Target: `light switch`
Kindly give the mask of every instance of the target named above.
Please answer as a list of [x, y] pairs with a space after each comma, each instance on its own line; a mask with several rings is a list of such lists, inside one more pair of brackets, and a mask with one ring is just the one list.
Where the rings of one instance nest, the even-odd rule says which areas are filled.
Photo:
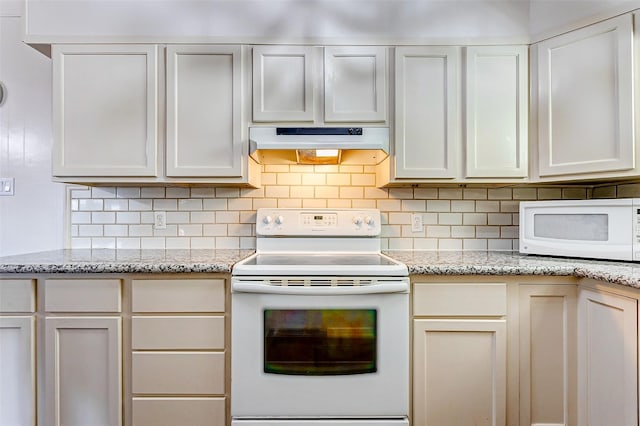
[[14, 194], [15, 179], [13, 178], [0, 178], [0, 196], [13, 196]]

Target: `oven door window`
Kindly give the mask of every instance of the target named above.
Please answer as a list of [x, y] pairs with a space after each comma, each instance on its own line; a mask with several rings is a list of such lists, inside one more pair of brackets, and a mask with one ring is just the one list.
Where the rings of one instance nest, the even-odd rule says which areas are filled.
[[264, 314], [264, 373], [295, 375], [322, 376], [371, 373], [377, 371], [377, 345], [376, 320], [377, 313], [375, 309], [307, 309], [293, 310], [265, 309]]

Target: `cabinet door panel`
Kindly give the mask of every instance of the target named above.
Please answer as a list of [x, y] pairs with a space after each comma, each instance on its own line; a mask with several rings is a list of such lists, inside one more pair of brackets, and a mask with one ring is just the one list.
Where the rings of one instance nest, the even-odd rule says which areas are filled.
[[122, 414], [121, 321], [119, 317], [55, 317], [45, 319], [45, 361], [46, 417], [48, 424], [56, 426], [87, 426], [116, 426], [122, 424]]
[[4, 279], [0, 281], [0, 313], [4, 313], [35, 312], [35, 280], [22, 279], [18, 280], [10, 280]]
[[325, 52], [325, 122], [386, 122], [386, 47], [326, 47]]
[[502, 320], [455, 320], [420, 319], [414, 320], [413, 379], [413, 425], [505, 425], [506, 409], [506, 322]]
[[314, 121], [314, 98], [312, 54], [313, 48], [301, 46], [255, 46], [253, 50], [253, 121], [257, 122], [280, 121]]
[[242, 100], [241, 85], [241, 48], [237, 46], [168, 46], [167, 51], [167, 176], [172, 177], [182, 176], [217, 177], [238, 177], [242, 175], [243, 144], [241, 134], [241, 104]]
[[55, 45], [52, 50], [53, 72], [53, 123], [54, 129], [53, 176], [157, 176], [157, 47], [152, 45]]
[[528, 173], [527, 153], [528, 127], [528, 46], [486, 46], [466, 48], [466, 177], [526, 177]]
[[165, 398], [156, 398], [145, 397], [141, 398], [133, 398], [133, 422], [134, 426], [174, 426], [179, 425], [200, 426], [225, 425], [225, 399], [220, 397], [216, 398], [203, 397], [199, 398], [195, 397], [181, 398], [175, 397]]
[[0, 317], [0, 425], [36, 425], [35, 406], [34, 317]]
[[224, 316], [132, 316], [132, 350], [203, 350], [224, 349], [225, 343], [225, 323]]
[[225, 279], [189, 279], [175, 280], [166, 279], [162, 280], [132, 280], [132, 312], [181, 312], [185, 313], [204, 312], [225, 312]]
[[637, 301], [621, 296], [581, 289], [579, 293], [578, 310], [578, 425], [602, 425], [637, 426], [638, 422], [637, 386], [638, 382], [637, 354], [638, 348]]
[[626, 170], [634, 168], [633, 111], [633, 40], [632, 15], [625, 15], [541, 42], [538, 47], [539, 65], [539, 172], [541, 176], [547, 176]]
[[203, 394], [214, 395], [223, 395], [225, 391], [225, 352], [134, 352], [132, 356], [132, 392], [136, 394], [168, 394], [191, 395]]
[[396, 103], [395, 110], [396, 114], [395, 139], [396, 155], [395, 176], [399, 178], [456, 178], [455, 159], [459, 142], [459, 93], [458, 75], [459, 61], [459, 47], [397, 47], [396, 52], [396, 72], [395, 81]]
[[576, 324], [577, 290], [575, 285], [521, 285], [519, 289], [519, 335], [520, 425], [576, 425]]

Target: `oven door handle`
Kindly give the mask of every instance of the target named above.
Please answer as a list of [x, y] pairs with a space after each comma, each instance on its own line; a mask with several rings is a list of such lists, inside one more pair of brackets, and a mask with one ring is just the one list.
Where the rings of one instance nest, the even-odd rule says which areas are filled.
[[302, 295], [347, 295], [368, 294], [391, 293], [408, 293], [409, 287], [407, 282], [400, 281], [360, 286], [296, 286], [266, 285], [262, 283], [248, 282], [236, 282], [232, 283], [232, 292], [237, 292], [267, 294]]

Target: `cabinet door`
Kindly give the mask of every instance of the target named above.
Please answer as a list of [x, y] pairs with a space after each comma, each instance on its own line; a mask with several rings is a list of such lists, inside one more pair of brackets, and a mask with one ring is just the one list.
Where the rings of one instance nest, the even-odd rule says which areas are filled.
[[314, 88], [312, 56], [313, 48], [302, 46], [255, 46], [253, 50], [253, 122], [297, 122], [312, 122], [314, 118]]
[[35, 425], [35, 374], [34, 351], [34, 318], [30, 316], [20, 317], [0, 317], [0, 425]]
[[395, 152], [396, 156], [395, 173], [396, 178], [456, 178], [456, 157], [459, 144], [459, 88], [458, 79], [460, 50], [456, 47], [397, 47], [395, 57], [395, 91], [396, 95], [395, 112]]
[[484, 46], [466, 48], [466, 177], [472, 178], [481, 177], [526, 177], [528, 173], [527, 151], [528, 147], [528, 46]]
[[53, 176], [157, 176], [157, 47], [153, 45], [123, 45], [55, 45], [52, 51], [53, 77], [53, 125], [54, 133], [53, 156]]
[[45, 319], [45, 393], [46, 424], [56, 426], [87, 426], [114, 426], [122, 424], [121, 321], [119, 317], [51, 317]]
[[420, 425], [504, 425], [506, 416], [506, 322], [502, 320], [489, 320], [419, 319], [414, 321], [413, 342], [413, 424]]
[[386, 122], [386, 90], [386, 47], [329, 47], [325, 48], [324, 70], [325, 122]]
[[247, 156], [247, 149], [242, 140], [241, 106], [242, 100], [241, 80], [242, 72], [241, 47], [237, 46], [167, 46], [167, 177], [241, 177], [243, 170], [243, 155]]
[[638, 373], [637, 362], [638, 340], [637, 333], [637, 301], [621, 296], [580, 288], [578, 302], [578, 425], [603, 425], [634, 426], [638, 425], [637, 396]]
[[538, 46], [539, 98], [539, 176], [565, 175], [598, 172], [620, 171], [634, 168], [633, 111], [633, 35], [631, 14], [618, 17], [541, 42]]
[[576, 324], [577, 292], [576, 285], [520, 285], [519, 291], [519, 371], [520, 425], [566, 425], [576, 425]]

